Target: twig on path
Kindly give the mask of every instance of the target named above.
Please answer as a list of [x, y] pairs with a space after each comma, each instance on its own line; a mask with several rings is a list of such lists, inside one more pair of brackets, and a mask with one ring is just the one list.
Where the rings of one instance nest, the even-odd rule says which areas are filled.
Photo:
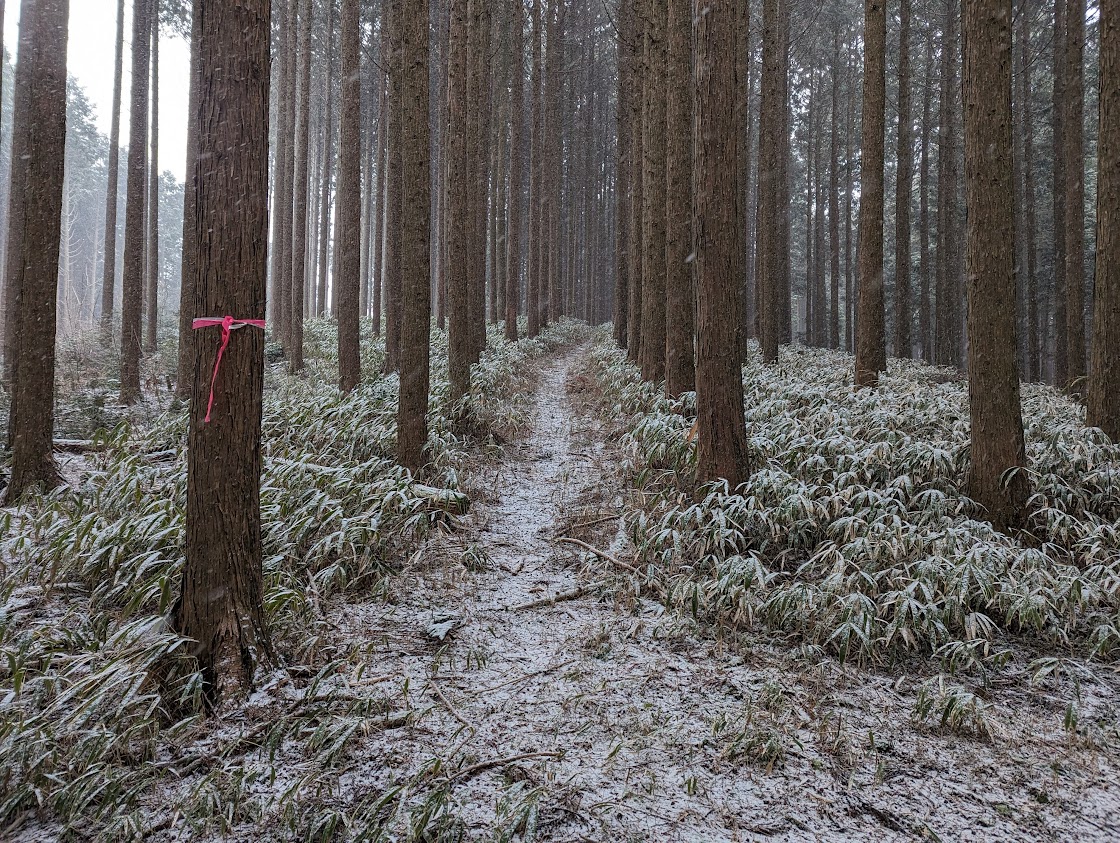
[[476, 696], [483, 693], [489, 693], [498, 690], [525, 680], [539, 676], [560, 669], [576, 662], [578, 659], [571, 659], [564, 662], [534, 671], [506, 681], [494, 686], [489, 687], [476, 692]]
[[453, 782], [465, 780], [489, 769], [497, 767], [503, 767], [518, 761], [542, 758], [561, 759], [564, 753], [558, 752], [531, 752], [508, 757], [479, 762], [450, 776], [449, 781]]
[[610, 521], [619, 519], [624, 516], [620, 513], [615, 513], [598, 518], [591, 521], [571, 525], [570, 530], [574, 530], [586, 528], [599, 525]]
[[429, 684], [436, 695], [453, 717], [464, 726], [476, 731], [474, 725], [465, 719], [448, 699], [434, 679], [430, 679]]
[[604, 582], [598, 581], [557, 593], [553, 596], [513, 606], [507, 607], [507, 611], [520, 611], [551, 606], [559, 602], [577, 599], [603, 586]]
[[560, 543], [572, 544], [582, 548], [605, 560], [610, 562], [633, 573], [639, 573], [638, 569], [628, 563], [624, 562], [608, 552], [599, 549], [583, 541], [567, 536], [563, 536], [556, 540]]

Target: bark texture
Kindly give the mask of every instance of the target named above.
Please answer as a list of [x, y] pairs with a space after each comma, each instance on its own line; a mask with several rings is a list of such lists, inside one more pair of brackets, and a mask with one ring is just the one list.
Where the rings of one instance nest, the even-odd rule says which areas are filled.
[[1089, 374], [1087, 424], [1100, 428], [1116, 443], [1120, 443], [1120, 0], [1100, 0], [1100, 105], [1098, 147], [1096, 287], [1091, 362]]
[[630, 217], [632, 136], [630, 114], [633, 81], [630, 43], [633, 37], [633, 0], [619, 0], [618, 15], [616, 118], [616, 161], [617, 177], [615, 194], [616, 266], [613, 322], [615, 343], [621, 348], [627, 348], [629, 330], [630, 242], [628, 221]]
[[402, 15], [402, 62], [401, 66], [402, 120], [400, 148], [401, 176], [405, 199], [401, 211], [401, 250], [400, 255], [402, 298], [401, 321], [400, 391], [398, 421], [398, 461], [416, 475], [424, 463], [427, 438], [427, 424], [431, 295], [430, 282], [430, 238], [431, 232], [429, 86], [429, 8], [426, 0], [408, 3], [407, 13]]
[[290, 296], [290, 325], [289, 370], [294, 374], [304, 369], [303, 340], [307, 278], [309, 218], [309, 156], [310, 122], [311, 42], [313, 0], [303, 0], [299, 5], [298, 40], [298, 96], [295, 126], [295, 145], [293, 179], [292, 264]]
[[532, 0], [532, 48], [531, 93], [532, 101], [530, 155], [530, 197], [528, 249], [527, 312], [527, 329], [529, 337], [536, 337], [540, 331], [540, 327], [542, 199], [543, 187], [542, 182], [543, 170], [541, 162], [542, 138], [542, 30], [541, 0]]
[[732, 490], [749, 477], [740, 352], [736, 342], [737, 309], [740, 305], [739, 280], [733, 275], [736, 259], [734, 179], [730, 178], [737, 160], [733, 99], [735, 93], [734, 0], [707, 0], [706, 13], [695, 16], [694, 121], [695, 140], [693, 234], [696, 248], [697, 322], [697, 385], [698, 476], [701, 481], [724, 480]]
[[856, 389], [877, 386], [880, 372], [886, 371], [886, 346], [883, 278], [884, 168], [886, 14], [884, 0], [865, 0], [864, 64], [862, 133], [862, 158], [858, 256], [859, 274], [855, 372]]
[[121, 106], [122, 93], [125, 1], [118, 0], [113, 94], [108, 157], [108, 176], [104, 223], [104, 252], [101, 297], [100, 336], [102, 345], [107, 347], [111, 344], [113, 318], [115, 303], [117, 224], [119, 177]]
[[335, 290], [338, 297], [338, 342], [340, 389], [349, 391], [357, 387], [361, 379], [361, 367], [359, 339], [359, 304], [361, 280], [361, 235], [362, 213], [361, 156], [357, 153], [361, 148], [362, 88], [360, 70], [360, 35], [359, 0], [341, 0], [341, 59], [340, 138], [339, 175], [337, 194], [337, 241], [339, 277], [335, 281]]
[[630, 102], [631, 163], [630, 168], [630, 218], [623, 223], [629, 226], [630, 261], [627, 356], [633, 362], [638, 364], [642, 338], [643, 254], [644, 249], [642, 215], [644, 187], [643, 179], [644, 163], [643, 112], [644, 93], [647, 77], [643, 47], [644, 39], [643, 0], [632, 0], [633, 15], [631, 20], [630, 63], [633, 81]]
[[524, 177], [523, 125], [524, 121], [524, 8], [522, 0], [512, 0], [511, 38], [510, 49], [512, 60], [510, 112], [510, 151], [507, 224], [506, 228], [505, 324], [506, 340], [516, 341], [518, 334], [517, 322], [521, 285], [522, 247], [522, 204]]
[[912, 311], [911, 294], [911, 235], [910, 218], [913, 168], [912, 151], [913, 147], [910, 105], [910, 34], [911, 0], [901, 0], [900, 15], [898, 82], [899, 87], [898, 100], [897, 161], [895, 208], [895, 323], [894, 354], [902, 358], [912, 357], [911, 334]]
[[383, 257], [384, 273], [385, 335], [386, 355], [384, 367], [386, 372], [399, 372], [401, 348], [401, 226], [402, 190], [400, 157], [402, 124], [401, 115], [405, 105], [401, 93], [401, 6], [404, 0], [387, 0], [384, 7], [388, 55], [388, 115], [386, 161], [386, 192], [383, 224], [384, 228]]
[[469, 307], [469, 285], [471, 281], [468, 273], [472, 214], [470, 173], [468, 149], [477, 125], [470, 102], [468, 68], [469, 0], [452, 0], [448, 86], [449, 110], [448, 162], [449, 166], [448, 248], [449, 268], [448, 288], [449, 300], [448, 334], [449, 371], [452, 401], [458, 401], [470, 392], [471, 368], [471, 313]]
[[[4, 287], [4, 380], [11, 384], [17, 356], [20, 312], [20, 286], [23, 273], [23, 240], [25, 232], [28, 171], [33, 79], [36, 47], [34, 19], [36, 12], [35, 0], [22, 0], [20, 16], [28, 24], [20, 28], [14, 80], [11, 162], [9, 181]], [[12, 419], [9, 415], [9, 442], [12, 441]]]
[[836, 349], [840, 347], [840, 307], [841, 253], [839, 195], [840, 86], [840, 36], [837, 32], [834, 43], [834, 56], [831, 71], [831, 123], [829, 128], [830, 144], [830, 157], [828, 199], [828, 212], [830, 255], [830, 303], [829, 326], [829, 348]]
[[[665, 379], [665, 247], [666, 223], [665, 214], [666, 192], [665, 72], [666, 52], [665, 38], [666, 6], [662, 0], [649, 0], [646, 10], [646, 32], [644, 46], [647, 77], [643, 105], [643, 221], [644, 239], [643, 258], [642, 331], [640, 363], [643, 378], [656, 383]], [[728, 178], [734, 175], [734, 169], [728, 171]]]
[[772, 364], [777, 363], [780, 338], [780, 299], [783, 287], [779, 252], [782, 210], [781, 205], [781, 158], [783, 145], [789, 141], [783, 136], [784, 83], [782, 77], [784, 73], [780, 32], [780, 0], [764, 0], [762, 7], [762, 67], [760, 101], [757, 249], [757, 294], [761, 348], [764, 362]]
[[27, 26], [29, 38], [21, 37], [19, 63], [30, 62], [28, 75], [17, 74], [17, 80], [29, 85], [26, 124], [13, 126], [13, 136], [21, 140], [14, 150], [24, 156], [26, 194], [17, 211], [24, 217], [17, 225], [24, 235], [9, 247], [18, 249], [12, 286], [17, 292], [17, 319], [12, 340], [15, 350], [12, 373], [9, 438], [13, 458], [5, 502], [11, 506], [31, 489], [49, 489], [61, 482], [53, 458], [55, 361], [57, 297], [66, 129], [66, 56], [68, 36], [69, 0], [37, 0], [29, 10], [29, 3], [23, 3], [21, 29]]
[[157, 345], [159, 285], [159, 126], [159, 24], [157, 7], [153, 7], [151, 35], [151, 132], [148, 180], [148, 220], [146, 258], [145, 326], [143, 348], [146, 353], [154, 353]]
[[[172, 625], [180, 634], [192, 638], [210, 702], [249, 690], [255, 660], [268, 648], [262, 608], [262, 549], [260, 511], [261, 438], [264, 350], [264, 332], [250, 327], [233, 331], [214, 388], [215, 404], [211, 423], [204, 423], [214, 361], [221, 342], [221, 328], [205, 328], [196, 343], [188, 448], [186, 555], [180, 596], [172, 613]], [[196, 249], [195, 311], [255, 320], [265, 317], [268, 219], [268, 180], [270, 3], [266, 0], [195, 0], [194, 14], [199, 33], [199, 101], [191, 119], [197, 123], [199, 149], [193, 181], [196, 197], [195, 237]]]
[[1064, 194], [1065, 304], [1067, 347], [1067, 366], [1064, 387], [1074, 395], [1082, 395], [1085, 389], [1084, 272], [1084, 209], [1085, 197], [1084, 174], [1084, 139], [1083, 122], [1084, 102], [1083, 57], [1085, 34], [1085, 0], [1068, 0], [1065, 23], [1065, 80], [1063, 100], [1063, 152], [1065, 176]]
[[968, 481], [969, 495], [983, 507], [996, 529], [1005, 530], [1019, 526], [1024, 520], [1029, 489], [1017, 365], [1015, 292], [1014, 185], [1012, 167], [1011, 52], [1011, 0], [964, 0], [962, 27], [964, 54], [963, 86], [966, 214], [967, 218], [966, 255], [968, 296], [969, 382], [971, 430], [971, 463]]
[[283, 11], [280, 26], [280, 40], [277, 58], [280, 64], [279, 76], [277, 141], [273, 205], [274, 233], [270, 266], [271, 292], [269, 307], [273, 328], [286, 354], [290, 343], [291, 240], [292, 234], [292, 181], [295, 98], [296, 8], [298, 0], [283, 0]]
[[695, 388], [692, 237], [691, 233], [693, 135], [692, 131], [691, 58], [692, 0], [669, 0], [667, 23], [667, 105], [665, 134], [667, 146], [665, 211], [666, 263], [665, 331], [666, 339], [665, 370], [666, 391], [672, 398]]
[[959, 245], [956, 241], [957, 221], [957, 156], [955, 118], [957, 47], [957, 27], [960, 4], [954, 0], [948, 0], [945, 10], [945, 23], [941, 40], [940, 92], [937, 176], [938, 191], [937, 210], [937, 248], [935, 289], [936, 305], [936, 325], [934, 363], [959, 367], [961, 360], [960, 297], [955, 270]]
[[930, 173], [931, 119], [932, 93], [935, 81], [932, 39], [927, 39], [925, 55], [925, 79], [923, 97], [921, 130], [920, 134], [921, 142], [919, 165], [919, 321], [919, 336], [922, 359], [929, 364], [933, 362], [933, 332], [931, 288], [930, 230], [929, 195]]
[[142, 310], [145, 270], [145, 220], [148, 166], [147, 143], [149, 125], [150, 55], [153, 0], [136, 0], [133, 15], [132, 40], [132, 70], [126, 210], [122, 300], [120, 391], [121, 403], [128, 405], [138, 402], [141, 393], [140, 373]]

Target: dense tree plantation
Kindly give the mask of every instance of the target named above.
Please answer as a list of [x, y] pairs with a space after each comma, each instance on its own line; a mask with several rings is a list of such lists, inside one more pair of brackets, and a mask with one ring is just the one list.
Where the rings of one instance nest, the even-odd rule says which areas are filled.
[[[1120, 0], [8, 0], [0, 0], [0, 416], [0, 840], [614, 841], [1120, 840]], [[77, 58], [96, 46], [108, 59], [96, 80]], [[104, 29], [74, 24], [94, 5]]]

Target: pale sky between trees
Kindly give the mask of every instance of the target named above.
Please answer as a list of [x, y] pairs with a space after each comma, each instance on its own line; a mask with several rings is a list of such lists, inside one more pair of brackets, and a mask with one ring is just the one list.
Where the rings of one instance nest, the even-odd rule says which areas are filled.
[[[68, 72], [77, 79], [96, 108], [98, 130], [108, 136], [111, 116], [116, 0], [72, 0], [70, 8], [70, 30], [67, 63]], [[163, 33], [160, 43], [160, 170], [170, 170], [180, 181], [184, 178], [189, 62], [189, 45], [177, 36]], [[5, 5], [4, 45], [10, 61], [14, 58], [17, 46], [20, 2], [13, 0]], [[127, 108], [130, 80], [130, 65], [125, 61], [123, 101]], [[131, 3], [126, 3], [126, 53], [130, 48], [128, 40], [131, 18]], [[127, 145], [128, 122], [126, 118], [122, 123], [122, 147]]]

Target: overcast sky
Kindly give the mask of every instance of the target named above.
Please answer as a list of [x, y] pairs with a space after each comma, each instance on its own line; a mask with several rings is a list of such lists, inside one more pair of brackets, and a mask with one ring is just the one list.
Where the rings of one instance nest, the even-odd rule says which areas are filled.
[[[70, 7], [68, 70], [78, 81], [95, 107], [98, 128], [107, 136], [110, 129], [112, 103], [116, 14], [116, 0], [72, 0]], [[160, 44], [160, 169], [172, 171], [181, 181], [184, 174], [188, 99], [189, 45], [181, 38], [163, 33]], [[131, 2], [126, 2], [124, 80], [121, 146], [127, 145], [130, 62]], [[10, 56], [15, 57], [18, 40], [19, 1], [11, 0], [5, 4], [4, 42]]]

